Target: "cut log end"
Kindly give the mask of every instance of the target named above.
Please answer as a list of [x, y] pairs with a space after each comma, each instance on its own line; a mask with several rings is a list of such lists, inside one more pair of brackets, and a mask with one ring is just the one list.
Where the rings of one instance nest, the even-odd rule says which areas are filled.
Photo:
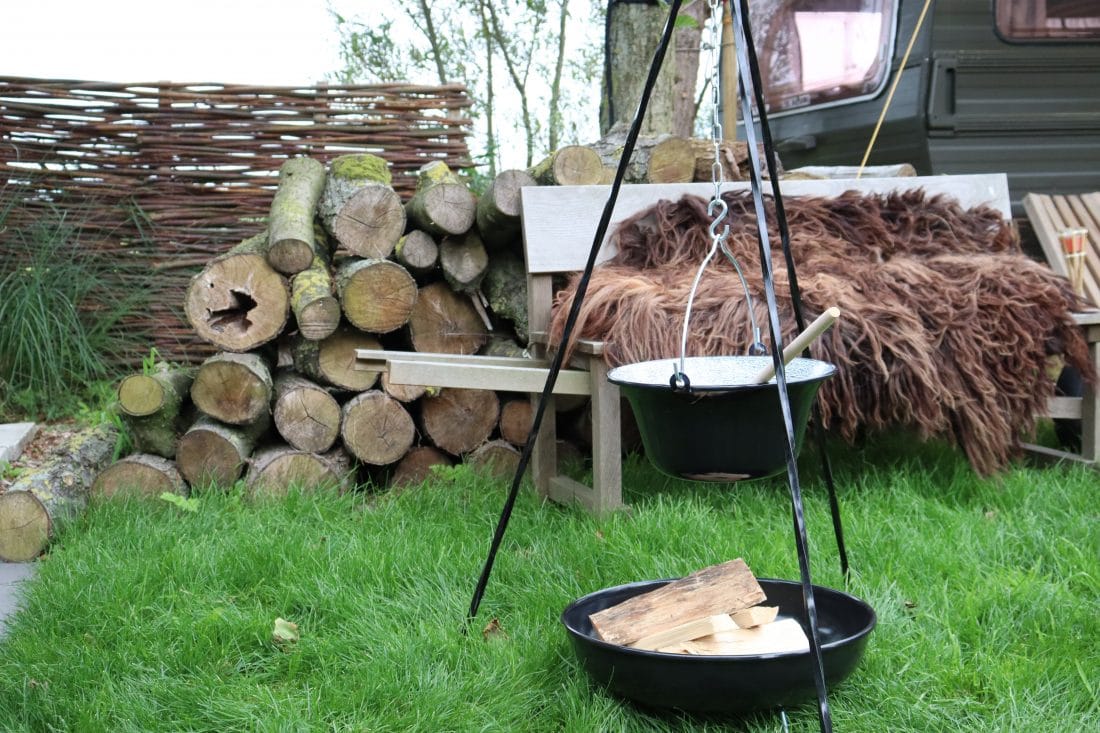
[[50, 518], [44, 505], [32, 493], [25, 491], [9, 491], [0, 495], [0, 560], [7, 562], [28, 562], [39, 556], [45, 549], [49, 541], [50, 529]]
[[405, 228], [406, 214], [399, 196], [393, 189], [383, 185], [370, 185], [359, 190], [346, 201], [333, 219], [332, 232], [338, 242], [352, 254], [367, 258], [385, 258], [392, 253]]
[[381, 334], [392, 332], [407, 323], [417, 299], [418, 292], [415, 280], [400, 264], [386, 260], [355, 260], [341, 267], [337, 273], [336, 280], [342, 308], [349, 322], [357, 328], [370, 333]]
[[390, 479], [390, 488], [399, 488], [420, 485], [431, 478], [433, 467], [438, 466], [448, 467], [453, 465], [453, 460], [445, 453], [435, 448], [428, 446], [421, 446], [410, 449], [397, 464]]
[[347, 489], [351, 475], [350, 460], [342, 450], [333, 450], [326, 454], [309, 453], [284, 446], [273, 446], [260, 451], [254, 457], [244, 484], [253, 497], [283, 497], [293, 490], [309, 492], [328, 490], [343, 491]]
[[519, 464], [521, 456], [519, 451], [505, 440], [494, 440], [481, 445], [466, 456], [465, 462], [472, 467], [474, 471], [498, 479], [512, 479]]
[[261, 254], [241, 254], [214, 261], [192, 280], [185, 299], [185, 312], [192, 326], [200, 337], [226, 351], [241, 352], [253, 349], [275, 338], [285, 326], [289, 312], [289, 288], [285, 279], [270, 267]]
[[499, 415], [499, 400], [494, 391], [473, 389], [443, 389], [437, 395], [421, 400], [421, 415], [424, 431], [435, 445], [453, 455], [461, 455], [469, 452], [486, 441], [498, 423]]
[[488, 331], [469, 299], [453, 292], [445, 283], [434, 283], [421, 289], [409, 319], [409, 333], [415, 351], [431, 353], [475, 354], [489, 339]]
[[194, 403], [202, 412], [223, 422], [235, 425], [251, 424], [268, 413], [272, 389], [271, 373], [262, 358], [256, 354], [222, 353], [209, 358], [200, 368], [191, 388], [191, 395]]
[[299, 273], [309, 267], [314, 257], [314, 245], [307, 241], [295, 238], [289, 238], [278, 240], [272, 240], [267, 255], [268, 262], [277, 271], [287, 275]]
[[127, 496], [132, 497], [144, 496], [149, 497], [157, 497], [164, 493], [187, 495], [187, 487], [175, 464], [159, 456], [148, 454], [133, 454], [113, 464], [100, 473], [92, 484], [91, 492], [93, 496], [107, 498]]
[[341, 418], [341, 407], [326, 390], [303, 379], [293, 378], [285, 380], [281, 377], [277, 384], [277, 396], [274, 408], [274, 420], [277, 430], [292, 447], [309, 452], [324, 452], [330, 449], [338, 436]]
[[164, 387], [151, 376], [143, 374], [136, 374], [125, 377], [118, 387], [118, 398], [121, 409], [129, 415], [138, 417], [151, 415], [159, 409], [164, 401]]
[[378, 390], [371, 390], [357, 395], [344, 405], [341, 435], [345, 446], [363, 463], [380, 466], [396, 463], [410, 449], [415, 439], [415, 426], [410, 415], [401, 403]]

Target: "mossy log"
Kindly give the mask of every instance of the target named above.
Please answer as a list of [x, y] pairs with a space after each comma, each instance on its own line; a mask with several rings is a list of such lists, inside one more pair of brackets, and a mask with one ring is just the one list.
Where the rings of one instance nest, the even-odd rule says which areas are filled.
[[315, 237], [314, 228], [315, 213], [325, 182], [325, 170], [322, 163], [307, 157], [295, 157], [284, 162], [280, 168], [279, 183], [271, 203], [268, 222], [269, 230], [269, 245], [266, 253], [269, 264], [277, 271], [288, 275], [298, 273], [308, 268], [321, 248]]
[[341, 407], [328, 390], [292, 372], [284, 371], [276, 375], [275, 384], [274, 422], [278, 432], [288, 444], [297, 449], [312, 452], [325, 452], [331, 448], [339, 434], [341, 415]]
[[189, 489], [175, 463], [161, 456], [138, 453], [123, 458], [101, 471], [92, 484], [91, 496], [107, 498], [116, 497], [158, 497], [165, 493], [188, 496]]
[[408, 328], [413, 349], [420, 352], [462, 354], [474, 354], [488, 341], [488, 331], [480, 316], [466, 297], [456, 293], [444, 283], [434, 283], [421, 288], [409, 319]]
[[389, 487], [396, 488], [414, 486], [421, 484], [431, 478], [433, 466], [441, 466], [448, 467], [453, 465], [453, 459], [447, 454], [431, 446], [418, 446], [409, 450], [395, 466], [389, 480]]
[[341, 429], [342, 440], [347, 449], [364, 463], [378, 466], [389, 465], [399, 460], [412, 446], [416, 436], [415, 426], [411, 416], [402, 404], [379, 390], [370, 390], [357, 395], [344, 405]]
[[514, 475], [519, 463], [521, 455], [517, 449], [505, 440], [493, 440], [480, 445], [467, 455], [464, 462], [476, 472], [499, 479], [511, 479]]
[[268, 445], [253, 454], [245, 481], [246, 490], [254, 497], [269, 497], [276, 498], [285, 496], [294, 488], [307, 492], [330, 490], [342, 492], [347, 490], [353, 482], [353, 469], [350, 457], [342, 448], [335, 448], [323, 454], [298, 450], [285, 445]]
[[[642, 137], [638, 139], [624, 178], [626, 183], [669, 183], [690, 182], [694, 179], [696, 167], [696, 152], [690, 139], [668, 135], [652, 137]], [[592, 149], [599, 153], [603, 166], [613, 171], [617, 170], [625, 142], [625, 130], [614, 130], [606, 137], [592, 144]]]
[[521, 188], [538, 184], [528, 172], [521, 170], [506, 170], [496, 176], [483, 195], [479, 198], [476, 213], [477, 227], [486, 246], [491, 250], [512, 249], [518, 252], [522, 252], [522, 242], [520, 228], [521, 198]]
[[489, 390], [448, 388], [440, 390], [437, 395], [424, 397], [420, 403], [423, 432], [435, 446], [455, 456], [467, 453], [488, 440], [499, 421], [499, 400], [495, 392]]
[[179, 434], [187, 417], [178, 412], [172, 413], [166, 412], [140, 417], [135, 417], [122, 413], [120, 417], [131, 439], [133, 449], [140, 453], [154, 454], [167, 459], [174, 459], [177, 450]]
[[251, 425], [239, 426], [228, 425], [203, 415], [180, 437], [176, 459], [179, 471], [191, 486], [216, 486], [227, 489], [240, 478], [256, 445], [264, 436], [270, 425], [270, 419], [264, 416]]
[[417, 298], [418, 289], [415, 279], [398, 263], [382, 259], [350, 259], [337, 267], [335, 278], [336, 287], [341, 307], [349, 323], [363, 331], [378, 334], [388, 333], [398, 329], [407, 323]]
[[136, 417], [143, 417], [163, 412], [178, 413], [181, 404], [187, 400], [190, 387], [195, 375], [195, 369], [186, 367], [176, 367], [160, 361], [152, 373], [127, 375], [120, 383], [117, 392], [119, 407], [125, 414]]
[[318, 212], [326, 228], [343, 248], [357, 256], [369, 258], [384, 258], [390, 255], [406, 227], [406, 215], [399, 196], [391, 187], [392, 177], [386, 160], [371, 154], [352, 154], [338, 157], [332, 161], [318, 208]]
[[419, 172], [417, 190], [405, 205], [407, 217], [414, 227], [438, 237], [463, 234], [475, 224], [477, 199], [443, 161], [434, 161], [422, 167]]
[[447, 283], [457, 292], [472, 293], [479, 288], [489, 266], [489, 257], [483, 242], [477, 231], [472, 230], [460, 235], [444, 237], [440, 245], [440, 265]]
[[80, 516], [86, 506], [88, 494], [97, 475], [113, 457], [118, 437], [116, 430], [108, 425], [102, 425], [78, 432], [68, 439], [40, 469], [21, 477], [0, 496], [0, 562], [25, 562], [34, 559], [44, 551], [50, 541], [62, 531], [65, 525]]
[[306, 376], [325, 384], [344, 390], [361, 391], [372, 388], [377, 381], [380, 372], [356, 369], [356, 349], [382, 349], [381, 343], [375, 337], [352, 328], [342, 327], [330, 336], [320, 341], [312, 341], [300, 338], [296, 339], [292, 346], [293, 367]]
[[192, 280], [186, 292], [184, 309], [187, 319], [200, 337], [224, 351], [247, 352], [269, 342], [281, 333], [286, 324], [290, 310], [290, 295], [288, 281], [270, 266], [266, 259], [268, 233], [264, 232], [245, 241], [225, 253], [214, 258]]
[[208, 358], [200, 367], [191, 388], [191, 397], [196, 407], [204, 413], [222, 422], [234, 425], [250, 424], [270, 414], [270, 407], [273, 385], [270, 369], [265, 359], [257, 353], [240, 354], [223, 352]]
[[334, 294], [332, 278], [326, 257], [316, 254], [312, 260], [310, 266], [294, 276], [291, 282], [291, 306], [298, 326], [298, 330], [303, 338], [316, 341], [328, 337], [338, 328], [341, 316], [340, 304]]
[[594, 185], [600, 183], [603, 175], [603, 164], [599, 154], [589, 147], [576, 145], [559, 148], [526, 172], [541, 185]]
[[507, 251], [494, 254], [490, 261], [483, 284], [483, 289], [489, 304], [489, 308], [494, 315], [509, 322], [521, 343], [528, 343], [529, 336], [527, 278], [525, 264], [522, 256], [513, 252]]
[[439, 266], [439, 248], [433, 237], [426, 232], [419, 230], [411, 230], [398, 241], [394, 251], [394, 259], [414, 275], [423, 276], [431, 273]]

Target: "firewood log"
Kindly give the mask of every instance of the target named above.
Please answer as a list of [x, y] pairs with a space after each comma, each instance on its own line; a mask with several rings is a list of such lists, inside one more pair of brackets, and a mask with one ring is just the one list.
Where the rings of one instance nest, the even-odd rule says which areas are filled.
[[269, 415], [273, 384], [269, 367], [265, 359], [257, 353], [240, 354], [223, 352], [206, 359], [200, 367], [191, 388], [192, 401], [200, 411], [222, 422], [234, 425], [252, 424], [263, 416]]
[[324, 388], [292, 372], [284, 371], [276, 375], [274, 387], [275, 395], [273, 414], [276, 429], [289, 445], [300, 450], [311, 452], [325, 452], [331, 448], [339, 434], [341, 410], [335, 398]]
[[483, 290], [488, 300], [490, 309], [494, 315], [509, 322], [512, 326], [518, 339], [523, 343], [527, 343], [529, 327], [527, 305], [527, 284], [525, 264], [521, 255], [508, 251], [504, 251], [493, 254], [483, 284]]
[[356, 395], [343, 406], [341, 433], [344, 445], [363, 463], [379, 466], [395, 463], [411, 448], [416, 436], [415, 426], [412, 418], [402, 404], [379, 390], [370, 390]]
[[356, 154], [338, 157], [332, 161], [318, 210], [327, 229], [342, 247], [354, 255], [367, 258], [385, 258], [391, 253], [405, 229], [406, 217], [399, 196], [390, 186], [392, 179], [386, 160], [370, 154]]
[[186, 292], [184, 310], [189, 322], [202, 339], [225, 351], [248, 352], [272, 340], [282, 332], [291, 309], [288, 281], [268, 264], [265, 255], [269, 236], [264, 231], [211, 260], [201, 272], [194, 276]]
[[349, 259], [338, 266], [335, 277], [336, 287], [342, 309], [348, 321], [361, 330], [377, 334], [389, 333], [403, 326], [407, 323], [417, 298], [418, 289], [414, 278], [398, 263], [382, 259]]
[[129, 375], [121, 381], [117, 392], [120, 417], [127, 426], [136, 452], [151, 453], [167, 458], [173, 458], [176, 451], [181, 420], [187, 419], [181, 414], [189, 402], [189, 390], [197, 370], [190, 368], [174, 368], [160, 362], [153, 373]]
[[423, 431], [433, 444], [453, 455], [463, 455], [488, 440], [499, 419], [499, 401], [495, 392], [489, 390], [448, 388], [440, 390], [437, 395], [423, 397], [420, 403]]
[[445, 453], [431, 446], [418, 446], [410, 449], [395, 466], [389, 481], [390, 488], [405, 487], [422, 484], [432, 476], [432, 466], [453, 466], [453, 459]]
[[603, 172], [603, 164], [598, 153], [587, 146], [572, 145], [559, 148], [526, 172], [541, 185], [594, 185], [600, 183]]
[[[696, 153], [689, 139], [668, 135], [653, 137], [642, 137], [638, 139], [624, 179], [628, 183], [667, 183], [692, 182], [695, 173]], [[590, 146], [600, 155], [603, 166], [612, 171], [617, 169], [625, 142], [625, 129], [619, 128]]]
[[370, 389], [378, 380], [378, 371], [356, 369], [356, 348], [381, 349], [381, 344], [375, 337], [352, 328], [344, 327], [319, 342], [299, 338], [294, 341], [291, 348], [294, 368], [306, 376], [318, 381], [344, 390], [359, 391]]
[[478, 473], [500, 479], [511, 479], [514, 475], [520, 460], [520, 452], [507, 441], [498, 439], [489, 441], [477, 447], [466, 456], [464, 462]]
[[334, 294], [332, 279], [326, 256], [315, 255], [308, 267], [294, 276], [291, 281], [291, 305], [301, 336], [306, 339], [318, 341], [328, 337], [338, 328], [341, 316], [341, 306]]
[[465, 233], [473, 226], [476, 214], [476, 198], [444, 162], [436, 160], [419, 169], [417, 190], [404, 207], [409, 221], [417, 228], [438, 237]]
[[189, 492], [188, 487], [174, 462], [157, 455], [136, 453], [121, 459], [100, 472], [92, 484], [91, 495], [107, 498], [118, 496], [131, 496], [158, 497], [164, 493], [168, 493], [187, 496]]
[[277, 271], [289, 275], [300, 272], [309, 267], [320, 249], [314, 235], [314, 216], [325, 182], [325, 171], [322, 163], [307, 157], [295, 157], [284, 162], [280, 168], [279, 183], [271, 203], [268, 222], [269, 230], [269, 244], [266, 254], [268, 263]]
[[428, 275], [438, 267], [439, 261], [439, 248], [433, 237], [426, 232], [419, 230], [412, 230], [399, 239], [394, 251], [394, 259], [411, 273], [416, 276]]
[[468, 299], [455, 293], [445, 283], [434, 283], [421, 288], [409, 319], [408, 325], [411, 344], [416, 351], [434, 353], [473, 354], [488, 341], [488, 331], [481, 318]]
[[348, 489], [353, 479], [350, 456], [340, 447], [323, 454], [305, 452], [283, 445], [277, 444], [263, 447], [253, 455], [245, 481], [246, 490], [254, 497], [271, 497], [276, 498], [286, 496], [292, 488], [307, 491], [335, 490], [341, 492]]
[[502, 403], [499, 425], [499, 430], [502, 438], [513, 445], [522, 446], [526, 444], [533, 423], [534, 409], [529, 398], [520, 397], [507, 400]]
[[411, 385], [395, 384], [390, 380], [388, 371], [381, 375], [380, 383], [382, 390], [388, 395], [401, 402], [406, 403], [414, 402], [426, 393], [433, 388], [423, 385]]
[[118, 436], [114, 428], [108, 425], [101, 425], [96, 428], [79, 432], [66, 441], [43, 466], [34, 472], [20, 477], [0, 497], [0, 562], [25, 562], [33, 559], [43, 552], [49, 541], [61, 531], [65, 525], [82, 513], [87, 501], [87, 495], [96, 476], [113, 456]]
[[489, 257], [478, 231], [472, 230], [463, 234], [444, 237], [440, 245], [440, 265], [447, 283], [457, 292], [472, 293], [478, 289], [489, 265]]
[[522, 170], [507, 170], [498, 174], [478, 201], [476, 213], [477, 228], [487, 248], [495, 251], [507, 248], [515, 248], [516, 253], [522, 253], [522, 243], [520, 229], [521, 189], [526, 186], [534, 186], [538, 184], [531, 175]]
[[180, 472], [192, 487], [213, 486], [228, 488], [241, 476], [256, 445], [264, 436], [270, 425], [270, 420], [265, 414], [250, 425], [235, 426], [222, 423], [202, 414], [180, 438], [175, 461]]

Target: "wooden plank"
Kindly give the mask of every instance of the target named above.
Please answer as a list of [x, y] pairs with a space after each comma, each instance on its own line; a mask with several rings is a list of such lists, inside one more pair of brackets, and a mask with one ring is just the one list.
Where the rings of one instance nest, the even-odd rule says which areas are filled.
[[[549, 370], [540, 368], [486, 365], [478, 364], [389, 359], [384, 362], [391, 382], [395, 384], [522, 392], [542, 392]], [[562, 370], [559, 374], [553, 390], [554, 394], [589, 395], [589, 373], [578, 370]]]
[[645, 637], [693, 619], [724, 613], [731, 613], [756, 605], [765, 599], [765, 594], [743, 560], [739, 558], [702, 569], [650, 592], [635, 596], [619, 604], [590, 615], [590, 621], [600, 638], [614, 644], [627, 645]]
[[[1090, 243], [1097, 241], [1096, 237], [1100, 232], [1089, 227], [1088, 214], [1079, 210], [1080, 203], [1075, 206], [1075, 196], [1059, 195], [1051, 195], [1051, 199], [1062, 225], [1059, 230], [1069, 228], [1085, 228], [1089, 231]], [[1086, 263], [1083, 286], [1084, 294], [1093, 303], [1100, 303], [1100, 289], [1098, 285], [1100, 273], [1097, 269], [1096, 263], [1090, 261], [1091, 258], [1086, 257]], [[1078, 214], [1084, 213], [1084, 218]]]
[[809, 648], [809, 640], [798, 621], [792, 617], [754, 628], [720, 632], [710, 636], [659, 650], [665, 652], [674, 652], [698, 655], [731, 655], [735, 656], [806, 652]]
[[727, 632], [737, 630], [738, 626], [732, 619], [729, 614], [718, 614], [712, 616], [695, 619], [647, 636], [636, 641], [630, 645], [635, 648], [652, 651], [722, 632]]
[[1024, 196], [1023, 203], [1024, 207], [1050, 268], [1057, 274], [1063, 277], [1068, 275], [1061, 247], [1057, 233], [1061, 226], [1052, 219], [1053, 205], [1050, 201], [1050, 197], [1040, 194], [1031, 193]]
[[[544, 186], [522, 188], [523, 230], [528, 272], [533, 274], [576, 271], [583, 269], [591, 248], [594, 235], [610, 192], [610, 186]], [[931, 195], [943, 193], [953, 196], [966, 208], [984, 204], [993, 206], [1007, 219], [1012, 218], [1006, 174], [969, 175], [865, 179], [791, 180], [779, 182], [784, 196], [834, 196], [849, 190], [878, 193], [921, 188]], [[708, 199], [714, 190], [711, 183], [685, 183], [681, 184], [639, 184], [623, 186], [612, 214], [608, 235], [601, 244], [597, 262], [613, 257], [615, 250], [609, 239], [617, 224], [637, 212], [663, 199], [677, 200], [687, 192]], [[729, 182], [723, 185], [723, 191], [749, 189], [749, 182]]]
[[778, 615], [779, 606], [754, 606], [731, 615], [732, 620], [736, 623], [738, 627], [746, 629], [774, 622]]
[[410, 361], [430, 363], [445, 363], [449, 364], [531, 368], [549, 368], [549, 362], [541, 359], [528, 359], [520, 357], [501, 357], [482, 355], [464, 355], [440, 353], [373, 349], [356, 349], [356, 369], [376, 371], [383, 367], [383, 362], [390, 360]]
[[1085, 289], [1087, 295], [1094, 305], [1100, 305], [1100, 249], [1100, 206], [1094, 208], [1089, 205], [1085, 196], [1068, 196], [1068, 201], [1077, 222], [1088, 231], [1088, 239], [1085, 246], [1085, 261], [1086, 265], [1084, 273]]
[[1082, 400], [1078, 397], [1072, 397], [1057, 396], [1049, 398], [1046, 411], [1046, 416], [1053, 418], [1064, 419], [1081, 419], [1082, 415]]

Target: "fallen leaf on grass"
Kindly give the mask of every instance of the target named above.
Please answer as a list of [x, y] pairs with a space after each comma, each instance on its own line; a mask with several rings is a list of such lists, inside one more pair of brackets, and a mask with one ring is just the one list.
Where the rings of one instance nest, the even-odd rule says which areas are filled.
[[298, 629], [298, 625], [281, 618], [277, 618], [274, 623], [273, 636], [274, 642], [278, 644], [287, 644], [296, 643], [301, 638]]
[[498, 618], [494, 617], [489, 622], [483, 629], [482, 632], [483, 638], [487, 641], [495, 639], [506, 639], [507, 635], [503, 630]]

